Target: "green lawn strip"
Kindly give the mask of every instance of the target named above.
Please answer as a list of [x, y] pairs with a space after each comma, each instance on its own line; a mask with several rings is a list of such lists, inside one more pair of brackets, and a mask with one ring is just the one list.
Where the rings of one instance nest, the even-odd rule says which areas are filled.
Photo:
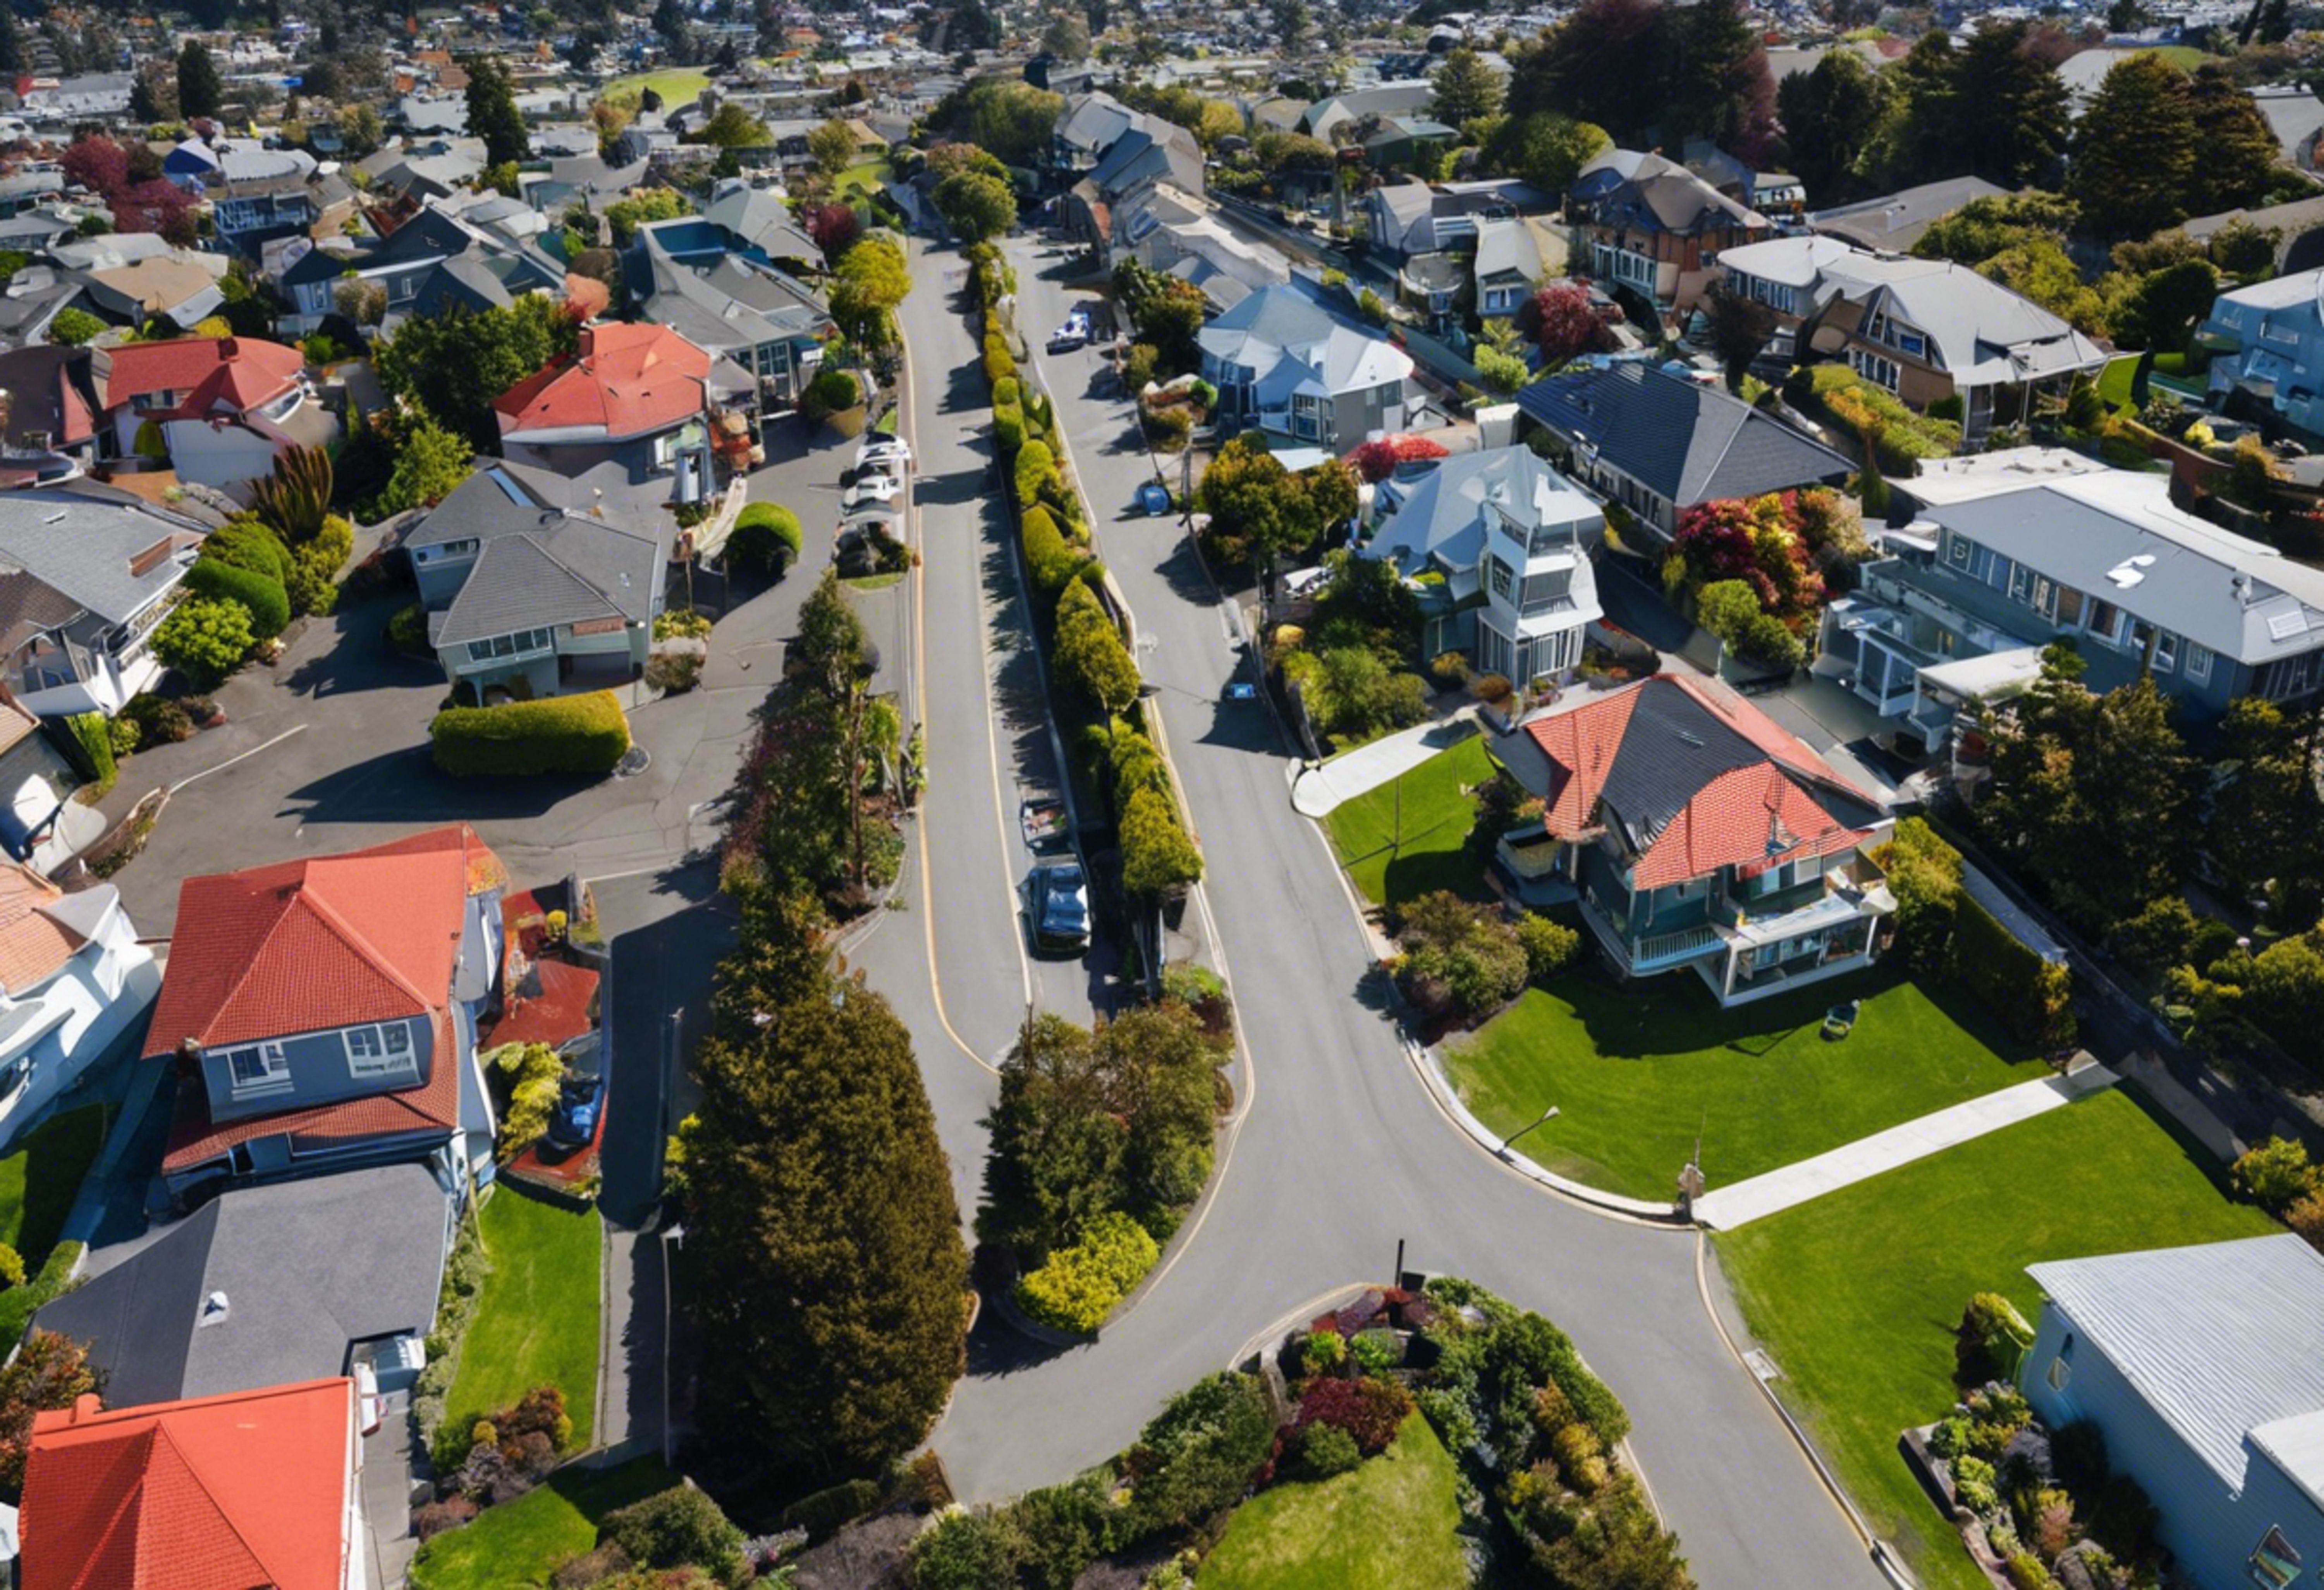
[[2227, 1200], [2203, 1163], [2123, 1092], [2099, 1094], [1715, 1238], [1715, 1244], [1752, 1330], [1783, 1371], [1775, 1389], [1803, 1420], [1877, 1532], [1901, 1548], [1930, 1590], [1981, 1590], [1985, 1584], [1897, 1454], [1899, 1432], [1939, 1418], [1954, 1401], [1952, 1332], [1971, 1293], [1994, 1290], [2010, 1297], [2031, 1321], [2038, 1318], [2039, 1293], [2024, 1269], [2044, 1261], [2232, 1239], [2279, 1229], [2257, 1210]]
[[1449, 889], [1472, 899], [1486, 899], [1482, 864], [1466, 849], [1465, 841], [1475, 818], [1474, 800], [1464, 790], [1488, 777], [1493, 767], [1480, 734], [1441, 752], [1406, 773], [1338, 806], [1323, 820], [1337, 854], [1360, 892], [1376, 905], [1405, 901], [1435, 890]]
[[833, 184], [834, 198], [844, 202], [851, 194], [860, 193], [868, 200], [882, 192], [887, 163], [884, 156], [862, 162], [843, 171]]
[[461, 1348], [457, 1372], [447, 1400], [447, 1419], [457, 1428], [512, 1403], [536, 1385], [553, 1383], [561, 1389], [573, 1427], [573, 1449], [586, 1449], [593, 1438], [600, 1334], [602, 1229], [598, 1214], [569, 1212], [503, 1183], [480, 1211], [481, 1234], [493, 1266]]
[[1204, 1559], [1198, 1579], [1199, 1590], [1440, 1590], [1467, 1583], [1466, 1558], [1455, 1532], [1460, 1521], [1453, 1461], [1425, 1419], [1410, 1415], [1388, 1450], [1349, 1473], [1321, 1482], [1287, 1482], [1262, 1493], [1234, 1512], [1221, 1544]]
[[595, 1547], [598, 1522], [606, 1513], [671, 1487], [679, 1482], [657, 1458], [646, 1457], [602, 1471], [570, 1466], [517, 1500], [487, 1509], [475, 1521], [439, 1536], [421, 1547], [410, 1567], [409, 1580], [414, 1590], [506, 1590], [510, 1587], [546, 1585], [553, 1570], [565, 1560]]
[[84, 1179], [104, 1143], [106, 1111], [102, 1105], [91, 1105], [60, 1114], [35, 1129], [14, 1151], [0, 1161], [0, 1240], [16, 1249], [29, 1271], [35, 1271], [58, 1240]]
[[[1557, 1105], [1561, 1116], [1525, 1137], [1525, 1152], [1556, 1172], [1633, 1197], [1668, 1197], [1701, 1132], [1703, 1168], [1713, 1188], [1775, 1169], [1979, 1095], [2046, 1075], [2036, 1056], [2002, 1033], [1982, 1009], [1957, 991], [1881, 968], [1722, 1012], [1692, 972], [1674, 973], [1625, 990], [1591, 973], [1570, 973], [1545, 989], [1529, 989], [1514, 1007], [1444, 1051], [1452, 1085], [1484, 1125], [1506, 1136]], [[1863, 1001], [1857, 1024], [1844, 1040], [1824, 1041], [1819, 1029], [1831, 1004], [1852, 997]]]
[[658, 94], [666, 108], [673, 109], [694, 101], [709, 81], [707, 73], [686, 68], [629, 75], [608, 83], [599, 97], [613, 103], [637, 103], [649, 87]]

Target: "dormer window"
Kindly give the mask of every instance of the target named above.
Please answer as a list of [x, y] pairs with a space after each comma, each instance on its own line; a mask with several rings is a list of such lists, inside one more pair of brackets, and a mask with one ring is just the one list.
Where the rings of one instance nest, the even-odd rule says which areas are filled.
[[229, 1075], [231, 1091], [237, 1099], [288, 1091], [292, 1083], [285, 1052], [281, 1044], [270, 1042], [229, 1049], [225, 1056]]
[[414, 1068], [410, 1032], [407, 1024], [400, 1023], [349, 1028], [342, 1031], [351, 1077], [363, 1077], [408, 1074]]

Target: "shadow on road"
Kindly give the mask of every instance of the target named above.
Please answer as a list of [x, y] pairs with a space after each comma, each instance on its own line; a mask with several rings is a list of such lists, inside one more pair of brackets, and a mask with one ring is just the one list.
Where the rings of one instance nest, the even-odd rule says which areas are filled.
[[981, 1378], [1000, 1378], [1041, 1366], [1075, 1348], [1056, 1346], [1035, 1341], [1002, 1324], [994, 1307], [988, 1301], [967, 1341], [967, 1375]]
[[378, 822], [415, 823], [510, 819], [541, 816], [566, 800], [603, 781], [601, 778], [574, 775], [543, 775], [530, 778], [461, 781], [437, 770], [425, 744], [391, 751], [337, 769], [290, 792], [289, 804], [277, 815], [308, 824]]
[[278, 681], [288, 689], [310, 698], [441, 682], [441, 670], [429, 660], [408, 657], [392, 649], [385, 637], [386, 624], [396, 611], [416, 599], [416, 592], [399, 588], [342, 605], [326, 620], [309, 620], [310, 629], [326, 626], [332, 632], [328, 648], [305, 659]]

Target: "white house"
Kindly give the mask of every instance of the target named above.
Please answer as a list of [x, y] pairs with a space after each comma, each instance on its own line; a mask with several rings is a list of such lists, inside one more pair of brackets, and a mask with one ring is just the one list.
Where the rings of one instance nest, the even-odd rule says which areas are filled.
[[134, 1024], [157, 994], [162, 978], [151, 951], [141, 945], [115, 889], [107, 883], [68, 895], [19, 862], [0, 861], [0, 1149], [12, 1141], [79, 1081], [88, 1068]]

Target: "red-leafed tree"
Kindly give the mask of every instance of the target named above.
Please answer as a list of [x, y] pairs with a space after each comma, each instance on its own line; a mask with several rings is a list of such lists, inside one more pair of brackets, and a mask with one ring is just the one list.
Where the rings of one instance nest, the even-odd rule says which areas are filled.
[[1447, 448], [1425, 437], [1405, 436], [1375, 439], [1362, 444], [1351, 451], [1347, 460], [1364, 482], [1375, 484], [1388, 477], [1400, 464], [1441, 458], [1446, 456]]
[[191, 200], [185, 191], [163, 178], [138, 183], [114, 195], [111, 203], [116, 230], [123, 233], [156, 233], [175, 245], [187, 246], [198, 241], [198, 230]]
[[124, 146], [110, 137], [91, 134], [74, 140], [59, 161], [68, 181], [108, 199], [127, 186], [129, 155]]
[[803, 217], [805, 230], [822, 250], [827, 262], [835, 263], [862, 235], [861, 223], [854, 210], [845, 204], [832, 203], [807, 207]]
[[1592, 305], [1588, 289], [1571, 281], [1550, 283], [1537, 290], [1526, 306], [1521, 330], [1528, 329], [1547, 359], [1563, 361], [1585, 353], [1603, 350], [1609, 340], [1604, 326]]

